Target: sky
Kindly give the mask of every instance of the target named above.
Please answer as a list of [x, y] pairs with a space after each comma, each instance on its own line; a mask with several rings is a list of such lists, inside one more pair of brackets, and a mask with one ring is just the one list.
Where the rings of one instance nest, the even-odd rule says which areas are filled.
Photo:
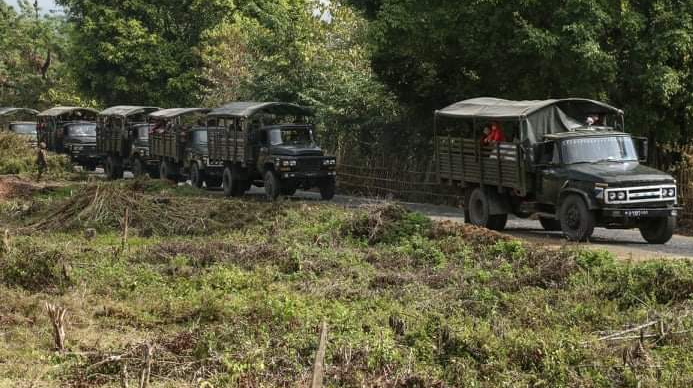
[[[57, 8], [57, 7], [54, 0], [38, 0], [39, 4], [39, 8], [41, 8], [44, 13], [48, 13], [49, 11]], [[3, 0], [13, 6], [17, 7], [18, 0]], [[35, 0], [30, 0], [31, 4]]]

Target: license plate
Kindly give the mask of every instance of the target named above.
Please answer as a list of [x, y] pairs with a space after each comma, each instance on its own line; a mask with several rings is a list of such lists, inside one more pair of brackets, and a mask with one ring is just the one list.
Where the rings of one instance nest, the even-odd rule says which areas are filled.
[[647, 210], [626, 210], [628, 211], [624, 211], [624, 215], [628, 217], [640, 217], [649, 215], [649, 211]]

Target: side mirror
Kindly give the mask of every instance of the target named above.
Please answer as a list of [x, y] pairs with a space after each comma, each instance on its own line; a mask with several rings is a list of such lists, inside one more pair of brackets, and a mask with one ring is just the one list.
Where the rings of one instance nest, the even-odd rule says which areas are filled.
[[648, 161], [649, 143], [647, 138], [643, 137], [633, 137], [634, 146], [638, 155], [638, 160], [642, 163], [647, 163]]

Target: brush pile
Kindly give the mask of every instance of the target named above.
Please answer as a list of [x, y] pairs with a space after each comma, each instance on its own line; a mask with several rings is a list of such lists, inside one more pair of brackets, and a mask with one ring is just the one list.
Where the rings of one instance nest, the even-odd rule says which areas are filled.
[[41, 216], [41, 220], [28, 226], [25, 232], [46, 232], [79, 231], [91, 228], [101, 232], [122, 230], [126, 221], [125, 213], [128, 212], [127, 223], [131, 231], [142, 236], [207, 235], [225, 230], [239, 228], [251, 221], [256, 221], [264, 216], [272, 213], [271, 209], [265, 212], [255, 208], [262, 205], [258, 203], [220, 200], [167, 194], [153, 194], [137, 182], [133, 184], [117, 182], [92, 184], [84, 187], [70, 197], [57, 204]]

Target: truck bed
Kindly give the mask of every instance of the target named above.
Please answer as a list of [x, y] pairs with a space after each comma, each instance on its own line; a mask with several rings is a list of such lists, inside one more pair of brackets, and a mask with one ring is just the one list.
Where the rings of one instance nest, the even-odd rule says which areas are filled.
[[246, 141], [244, 132], [236, 131], [230, 131], [221, 127], [210, 127], [208, 130], [208, 142], [209, 156], [211, 161], [224, 162], [244, 162], [246, 154]]
[[522, 193], [526, 194], [526, 179], [522, 151], [520, 145], [512, 143], [501, 143], [494, 147], [481, 146], [478, 140], [467, 139], [449, 136], [437, 136], [437, 167], [439, 182], [451, 184], [455, 183], [464, 186], [469, 183], [483, 184], [518, 190]]

